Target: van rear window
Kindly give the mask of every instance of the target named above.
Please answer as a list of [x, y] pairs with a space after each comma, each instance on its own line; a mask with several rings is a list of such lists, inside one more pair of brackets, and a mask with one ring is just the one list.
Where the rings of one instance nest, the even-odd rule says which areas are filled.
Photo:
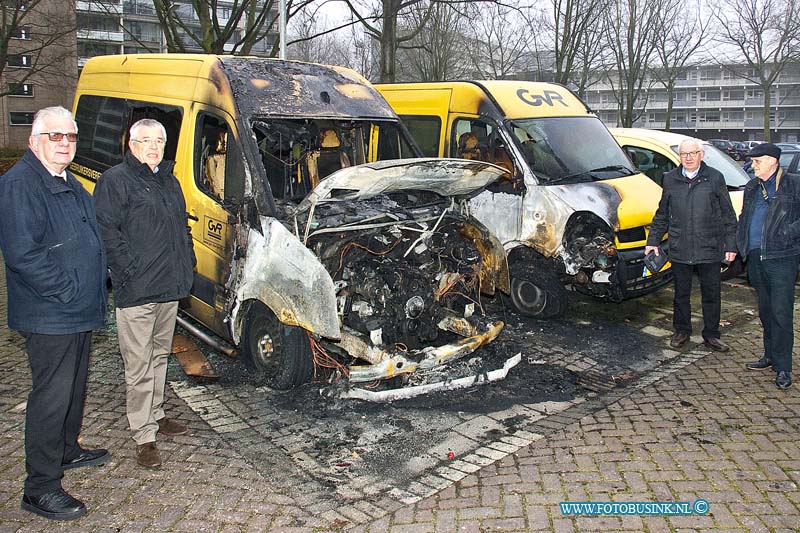
[[100, 173], [121, 162], [124, 154], [127, 149], [128, 131], [131, 125], [142, 118], [151, 118], [159, 121], [165, 126], [167, 133], [167, 143], [165, 149], [165, 159], [174, 161], [178, 142], [183, 111], [179, 107], [127, 99], [90, 95], [82, 95], [79, 99], [75, 115], [79, 130], [79, 138], [76, 150], [75, 162]]

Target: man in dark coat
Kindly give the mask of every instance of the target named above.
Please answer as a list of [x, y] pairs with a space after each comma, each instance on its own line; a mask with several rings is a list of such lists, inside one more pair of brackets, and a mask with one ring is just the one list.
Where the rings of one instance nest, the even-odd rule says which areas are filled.
[[62, 107], [48, 107], [35, 114], [26, 154], [0, 180], [0, 243], [5, 263], [8, 298], [8, 326], [24, 335], [32, 379], [32, 387], [26, 406], [25, 445], [27, 474], [21, 508], [50, 519], [67, 520], [78, 518], [86, 512], [85, 505], [64, 491], [61, 484], [64, 470], [103, 463], [109, 454], [105, 449], [85, 450], [77, 443], [82, 424], [92, 330], [104, 327], [106, 304], [106, 260], [91, 198], [78, 181], [66, 170], [76, 152], [77, 126], [70, 112]]
[[195, 260], [192, 239], [187, 223], [186, 207], [179, 182], [172, 173], [174, 162], [163, 160], [167, 132], [161, 123], [151, 119], [141, 119], [130, 128], [129, 152], [125, 154], [123, 162], [106, 171], [99, 180], [94, 192], [98, 220], [107, 251], [113, 286], [119, 344], [125, 367], [127, 416], [136, 446], [137, 464], [147, 468], [160, 468], [162, 460], [155, 442], [157, 433], [170, 436], [188, 433], [187, 425], [165, 416], [164, 407], [166, 371], [177, 314], [178, 300], [188, 296], [192, 285]]
[[720, 265], [723, 260], [732, 261], [736, 258], [736, 217], [722, 173], [703, 163], [704, 152], [702, 144], [698, 139], [685, 139], [679, 146], [681, 165], [664, 175], [660, 203], [652, 222], [645, 252], [660, 253], [659, 245], [665, 233], [669, 232], [669, 256], [674, 277], [673, 335], [669, 344], [674, 348], [681, 348], [690, 337], [692, 331], [690, 301], [693, 273], [697, 271], [700, 282], [704, 327], [702, 333], [705, 347], [724, 353], [730, 349], [720, 338], [720, 296], [721, 288]]
[[750, 370], [763, 370], [771, 367], [776, 373], [776, 385], [783, 390], [791, 385], [793, 338], [793, 315], [795, 286], [800, 258], [800, 175], [783, 173], [779, 165], [781, 149], [773, 144], [766, 143], [755, 146], [749, 153], [756, 178], [745, 185], [743, 208], [738, 227], [737, 244], [740, 253], [745, 257], [750, 283], [756, 290], [758, 300], [759, 314], [763, 329], [764, 354], [759, 360], [745, 365]]

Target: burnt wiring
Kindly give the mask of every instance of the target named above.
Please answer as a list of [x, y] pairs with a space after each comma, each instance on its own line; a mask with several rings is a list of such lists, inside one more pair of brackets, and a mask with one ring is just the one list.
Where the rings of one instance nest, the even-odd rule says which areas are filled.
[[346, 378], [349, 378], [349, 368], [332, 357], [318, 341], [313, 336], [310, 332], [307, 332], [311, 348], [311, 351], [314, 364], [314, 379], [318, 379], [317, 372], [317, 368], [322, 368], [337, 371]]
[[361, 249], [371, 254], [378, 256], [384, 256], [390, 253], [404, 239], [399, 238], [391, 245], [387, 249], [380, 251], [376, 251], [369, 248], [354, 241], [347, 243], [342, 249], [340, 253], [338, 267], [331, 278], [335, 279], [338, 277], [343, 267], [344, 259], [345, 255], [353, 248]]

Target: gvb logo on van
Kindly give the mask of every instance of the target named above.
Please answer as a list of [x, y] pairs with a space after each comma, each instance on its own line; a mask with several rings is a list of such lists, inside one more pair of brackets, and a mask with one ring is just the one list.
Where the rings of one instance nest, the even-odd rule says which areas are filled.
[[544, 103], [551, 107], [554, 106], [554, 102], [558, 101], [562, 106], [569, 107], [559, 92], [552, 90], [546, 90], [541, 94], [532, 93], [528, 90], [523, 88], [524, 89], [518, 89], [517, 96], [526, 103], [533, 106], [539, 106]]
[[204, 235], [207, 244], [212, 244], [221, 245], [224, 241], [223, 237], [224, 229], [224, 224], [223, 222], [207, 216], [205, 218], [205, 228]]

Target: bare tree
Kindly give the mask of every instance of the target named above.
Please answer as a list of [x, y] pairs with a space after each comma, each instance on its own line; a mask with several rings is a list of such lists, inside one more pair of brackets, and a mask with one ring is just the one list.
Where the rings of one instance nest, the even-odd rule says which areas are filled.
[[[680, 74], [685, 71], [687, 63], [703, 45], [709, 33], [709, 17], [702, 17], [702, 5], [698, 2], [693, 5], [676, 0], [666, 0], [662, 14], [665, 18], [662, 24], [663, 30], [655, 33], [657, 66], [651, 69], [652, 76], [665, 87], [667, 94], [667, 107], [665, 128], [668, 132], [671, 128], [671, 117], [674, 101], [674, 95], [676, 82]], [[680, 10], [682, 14], [682, 20], [680, 24], [671, 24], [669, 18]]]
[[[277, 25], [277, 2], [273, 0], [239, 0], [232, 3], [218, 4], [218, 0], [153, 0], [154, 7], [165, 37], [168, 52], [185, 52], [190, 47], [198, 47], [207, 53], [229, 53], [245, 55], [251, 53], [252, 48], [272, 27]], [[290, 19], [315, 0], [286, 0], [287, 19]], [[271, 49], [272, 56], [277, 54], [278, 42]]]
[[542, 21], [549, 38], [552, 42], [554, 81], [565, 85], [579, 79], [589, 80], [584, 67], [593, 63], [602, 50], [598, 43], [603, 33], [598, 30], [598, 26], [610, 4], [610, 0], [550, 0], [552, 10]]
[[[430, 14], [427, 24], [409, 41], [401, 45], [398, 51], [398, 77], [405, 80], [422, 81], [441, 81], [465, 76], [468, 64], [467, 55], [465, 48], [464, 29], [466, 18], [461, 12], [446, 4], [436, 4]], [[401, 22], [400, 26], [418, 27], [427, 13], [427, 7], [419, 5], [410, 8], [411, 14], [407, 21]]]
[[519, 7], [513, 2], [506, 1], [505, 3], [487, 3], [470, 6], [468, 13], [470, 39], [467, 40], [473, 45], [466, 47], [476, 76], [480, 78], [501, 79], [521, 69], [528, 54], [529, 29], [524, 24], [514, 22], [526, 20], [527, 16], [526, 10]]
[[[719, 56], [719, 63], [736, 75], [746, 79], [758, 85], [763, 94], [763, 127], [765, 140], [770, 141], [770, 124], [771, 90], [788, 63], [796, 61], [800, 58], [800, 0], [719, 0], [714, 17], [721, 29], [716, 40], [725, 47], [733, 48], [730, 53]], [[740, 66], [744, 58], [745, 66]]]
[[[74, 60], [70, 60], [75, 51], [75, 7], [73, 2], [69, 3], [69, 14], [65, 15], [63, 3], [57, 3], [47, 0], [1, 0], [0, 7], [2, 14], [2, 25], [0, 33], [0, 97], [17, 92], [25, 84], [45, 75], [51, 83], [58, 77], [77, 78]], [[72, 41], [71, 50], [68, 43]]]
[[611, 4], [611, 8], [606, 11], [605, 20], [605, 28], [609, 36], [609, 49], [612, 59], [613, 70], [607, 72], [607, 78], [612, 87], [618, 107], [621, 125], [629, 128], [639, 117], [647, 102], [646, 88], [649, 82], [647, 76], [656, 47], [655, 35], [662, 30], [664, 0], [618, 0]]

